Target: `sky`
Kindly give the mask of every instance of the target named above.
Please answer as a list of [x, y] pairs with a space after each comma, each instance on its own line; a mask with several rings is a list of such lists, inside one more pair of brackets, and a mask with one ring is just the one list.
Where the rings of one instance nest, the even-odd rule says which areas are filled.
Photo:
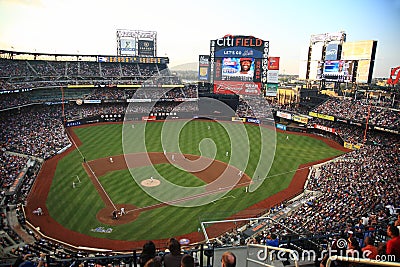
[[116, 33], [118, 29], [157, 31], [157, 56], [169, 56], [170, 67], [197, 62], [199, 55], [209, 54], [210, 41], [220, 38], [227, 34], [238, 35], [250, 35], [270, 42], [270, 56], [280, 57], [280, 74], [298, 74], [301, 55], [309, 44], [311, 35], [345, 31], [348, 42], [367, 40], [378, 40], [373, 78], [389, 78], [390, 68], [400, 66], [400, 0], [337, 0], [333, 1], [315, 0], [182, 0], [107, 0], [0, 0], [0, 49], [29, 52], [116, 55], [117, 48]]

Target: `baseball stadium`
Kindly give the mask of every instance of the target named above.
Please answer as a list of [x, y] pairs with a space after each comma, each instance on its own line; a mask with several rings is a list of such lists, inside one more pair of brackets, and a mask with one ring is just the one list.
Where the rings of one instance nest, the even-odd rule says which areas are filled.
[[[343, 249], [358, 247], [386, 245], [372, 258], [359, 256], [356, 262], [368, 265], [398, 266], [398, 248], [390, 249], [390, 241], [399, 236], [399, 136], [400, 122], [397, 83], [365, 90], [364, 83], [371, 83], [377, 41], [347, 43], [344, 32], [311, 37], [305, 80], [284, 81], [279, 73], [279, 57], [269, 56], [270, 42], [250, 35], [227, 35], [210, 41], [210, 54], [199, 55], [197, 79], [189, 82], [182, 74], [169, 69], [169, 57], [157, 57], [157, 32], [117, 30], [117, 55], [93, 55], [38, 53], [4, 50], [0, 51], [1, 172], [2, 190], [1, 266], [17, 266], [29, 255], [41, 266], [165, 266], [174, 244], [179, 247], [177, 259], [191, 254], [197, 266], [217, 266], [223, 252], [232, 251], [239, 256], [237, 266], [327, 266], [343, 254], [334, 254], [336, 258], [322, 257], [332, 243]], [[154, 246], [152, 261], [159, 257], [162, 265], [145, 265], [146, 246]], [[362, 57], [357, 58], [357, 45], [369, 52], [369, 61]], [[318, 53], [326, 60], [317, 66], [313, 61], [313, 54]], [[315, 258], [289, 257], [315, 251]], [[325, 93], [330, 86], [337, 92], [346, 91], [347, 95]], [[377, 261], [377, 255], [385, 257], [386, 261]], [[132, 43], [135, 49], [128, 49], [127, 43]], [[343, 53], [329, 53], [333, 48]]]

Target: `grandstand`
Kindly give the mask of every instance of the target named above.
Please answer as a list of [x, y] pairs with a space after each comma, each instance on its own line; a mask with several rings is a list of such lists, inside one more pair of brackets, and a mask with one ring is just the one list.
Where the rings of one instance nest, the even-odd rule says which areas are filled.
[[[60, 55], [25, 55], [27, 59], [20, 59], [23, 53], [14, 56], [12, 51], [0, 51], [0, 79], [1, 177], [2, 181], [0, 231], [2, 265], [10, 266], [26, 254], [38, 255], [45, 252], [48, 266], [71, 266], [79, 263], [118, 266], [122, 265], [137, 266], [140, 249], [134, 248], [130, 251], [113, 251], [70, 246], [62, 240], [56, 240], [39, 235], [40, 231], [30, 228], [25, 210], [30, 192], [35, 188], [40, 194], [40, 184], [34, 184], [44, 162], [61, 154], [73, 145], [66, 128], [85, 124], [122, 122], [125, 115], [134, 121], [140, 121], [144, 118], [155, 120], [193, 118], [201, 117], [202, 105], [196, 84], [184, 84], [169, 71], [167, 58], [157, 58], [153, 63], [131, 62], [103, 62], [96, 56]], [[281, 246], [299, 252], [312, 249], [319, 252], [329, 247], [333, 240], [354, 236], [364, 247], [364, 237], [373, 235], [375, 245], [389, 241], [386, 231], [388, 225], [400, 222], [397, 218], [400, 206], [399, 194], [400, 190], [399, 137], [400, 124], [399, 107], [393, 103], [371, 99], [366, 95], [353, 98], [330, 98], [316, 107], [301, 105], [286, 106], [267, 101], [274, 118], [269, 117], [265, 99], [250, 95], [240, 95], [237, 99], [229, 98], [226, 102], [235, 111], [234, 118], [247, 119], [255, 118], [265, 124], [271, 121], [281, 130], [325, 137], [352, 151], [335, 159], [310, 167], [306, 184], [299, 194], [270, 207], [248, 222], [239, 222], [228, 231], [205, 242], [186, 245], [183, 250], [196, 256], [201, 266], [215, 266], [221, 250], [231, 249], [246, 257], [245, 249], [251, 244], [267, 245], [270, 234], [278, 236]], [[232, 120], [231, 114], [226, 115], [213, 109], [212, 115], [219, 119]], [[275, 265], [290, 264], [294, 265], [294, 261], [275, 261]], [[165, 243], [159, 243], [158, 252], [164, 253]]]

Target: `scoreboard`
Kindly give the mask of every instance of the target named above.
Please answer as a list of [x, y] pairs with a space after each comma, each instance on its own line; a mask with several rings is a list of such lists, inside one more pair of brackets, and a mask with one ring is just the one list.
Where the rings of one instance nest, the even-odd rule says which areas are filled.
[[261, 94], [262, 84], [267, 82], [269, 42], [252, 36], [239, 36], [227, 35], [222, 38], [210, 41], [210, 77], [211, 81], [214, 85], [214, 93], [221, 94], [245, 94], [256, 95]]
[[118, 29], [116, 33], [117, 37], [117, 56], [128, 56], [151, 57], [157, 57], [157, 32], [155, 31], [131, 30], [125, 29]]
[[141, 57], [121, 56], [99, 56], [98, 58], [98, 62], [108, 62], [129, 63], [134, 63], [153, 64], [169, 64], [169, 58], [167, 57]]

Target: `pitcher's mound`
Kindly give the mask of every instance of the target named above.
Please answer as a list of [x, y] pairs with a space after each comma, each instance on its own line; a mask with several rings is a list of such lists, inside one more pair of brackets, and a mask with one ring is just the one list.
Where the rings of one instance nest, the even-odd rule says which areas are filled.
[[147, 180], [143, 180], [141, 183], [142, 186], [149, 187], [154, 187], [160, 185], [161, 182], [157, 179], [145, 179]]

